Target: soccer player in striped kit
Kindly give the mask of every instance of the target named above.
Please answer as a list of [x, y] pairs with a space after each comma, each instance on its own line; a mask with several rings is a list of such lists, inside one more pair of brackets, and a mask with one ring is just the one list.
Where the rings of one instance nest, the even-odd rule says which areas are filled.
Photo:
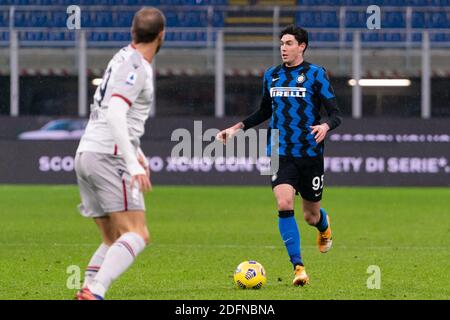
[[[300, 244], [300, 233], [294, 215], [294, 201], [296, 193], [301, 195], [304, 218], [308, 224], [318, 229], [317, 245], [321, 253], [325, 253], [331, 248], [332, 240], [330, 218], [320, 204], [324, 185], [324, 140], [327, 132], [339, 126], [342, 121], [332, 86], [324, 68], [304, 60], [304, 53], [308, 45], [307, 30], [291, 25], [280, 32], [281, 65], [269, 68], [264, 75], [262, 101], [259, 109], [243, 121], [218, 133], [217, 139], [225, 143], [240, 130], [246, 130], [270, 119], [269, 129], [279, 129], [279, 169], [272, 177], [272, 186], [278, 208], [278, 222], [279, 230], [294, 269], [293, 285], [302, 286], [310, 282], [301, 255]], [[329, 119], [321, 124], [320, 109], [322, 105], [325, 109]], [[271, 150], [271, 138], [267, 150]]]
[[81, 214], [86, 217], [93, 218], [99, 229], [102, 236], [102, 243], [92, 257], [86, 270], [83, 287], [77, 294], [77, 300], [101, 300], [112, 283], [131, 266], [138, 254], [143, 251], [149, 241], [149, 233], [146, 222], [143, 193], [151, 188], [148, 164], [140, 146], [140, 139], [153, 102], [153, 70], [151, 64], [154, 57], [158, 52], [164, 40], [165, 16], [158, 9], [149, 7], [140, 9], [134, 16], [131, 29], [132, 43], [118, 51], [109, 63], [103, 77], [103, 81], [95, 93], [88, 125], [78, 147], [75, 159], [75, 168], [82, 202], [79, 207]]

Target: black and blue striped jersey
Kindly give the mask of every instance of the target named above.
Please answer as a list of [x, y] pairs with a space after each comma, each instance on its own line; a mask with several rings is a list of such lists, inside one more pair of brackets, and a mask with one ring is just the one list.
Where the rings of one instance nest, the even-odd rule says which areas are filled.
[[[334, 91], [324, 68], [304, 61], [300, 65], [293, 67], [287, 67], [283, 65], [269, 68], [264, 74], [263, 87], [263, 98], [259, 109], [243, 121], [245, 130], [257, 125], [270, 118], [269, 129], [279, 129], [279, 155], [297, 157], [314, 157], [323, 155], [324, 147], [323, 141], [317, 145], [310, 126], [319, 125], [321, 120], [320, 108], [323, 104], [328, 116], [327, 122], [331, 130], [340, 125], [341, 121], [340, 111], [337, 105]], [[271, 140], [269, 137], [267, 150], [270, 156]]]

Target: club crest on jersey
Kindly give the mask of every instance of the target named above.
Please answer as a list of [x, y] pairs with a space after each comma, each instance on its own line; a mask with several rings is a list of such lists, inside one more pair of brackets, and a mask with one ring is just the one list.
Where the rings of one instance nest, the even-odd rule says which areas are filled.
[[117, 171], [118, 175], [122, 178], [124, 173], [126, 172], [122, 169], [118, 169]]
[[137, 79], [137, 74], [133, 72], [130, 72], [127, 76], [126, 80], [126, 84], [133, 85], [134, 85]]
[[273, 97], [288, 97], [301, 98], [305, 97], [306, 93], [306, 88], [300, 87], [274, 87], [270, 89], [270, 96]]
[[297, 83], [302, 84], [306, 79], [305, 75], [304, 74], [303, 72], [302, 74], [300, 74], [297, 78]]

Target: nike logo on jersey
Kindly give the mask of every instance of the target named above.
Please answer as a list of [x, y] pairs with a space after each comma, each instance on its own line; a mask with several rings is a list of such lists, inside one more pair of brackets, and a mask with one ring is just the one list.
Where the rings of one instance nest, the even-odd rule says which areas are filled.
[[315, 193], [316, 198], [317, 197], [321, 195], [321, 192], [317, 193]]
[[280, 79], [279, 77], [278, 78], [274, 78], [273, 77], [272, 82], [274, 82]]

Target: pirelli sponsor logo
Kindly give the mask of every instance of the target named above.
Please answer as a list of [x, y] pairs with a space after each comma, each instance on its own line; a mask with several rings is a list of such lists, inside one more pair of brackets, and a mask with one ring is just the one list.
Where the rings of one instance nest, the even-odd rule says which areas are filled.
[[289, 97], [300, 98], [304, 98], [306, 94], [306, 88], [300, 87], [274, 87], [270, 89], [270, 95], [272, 98], [275, 97]]

